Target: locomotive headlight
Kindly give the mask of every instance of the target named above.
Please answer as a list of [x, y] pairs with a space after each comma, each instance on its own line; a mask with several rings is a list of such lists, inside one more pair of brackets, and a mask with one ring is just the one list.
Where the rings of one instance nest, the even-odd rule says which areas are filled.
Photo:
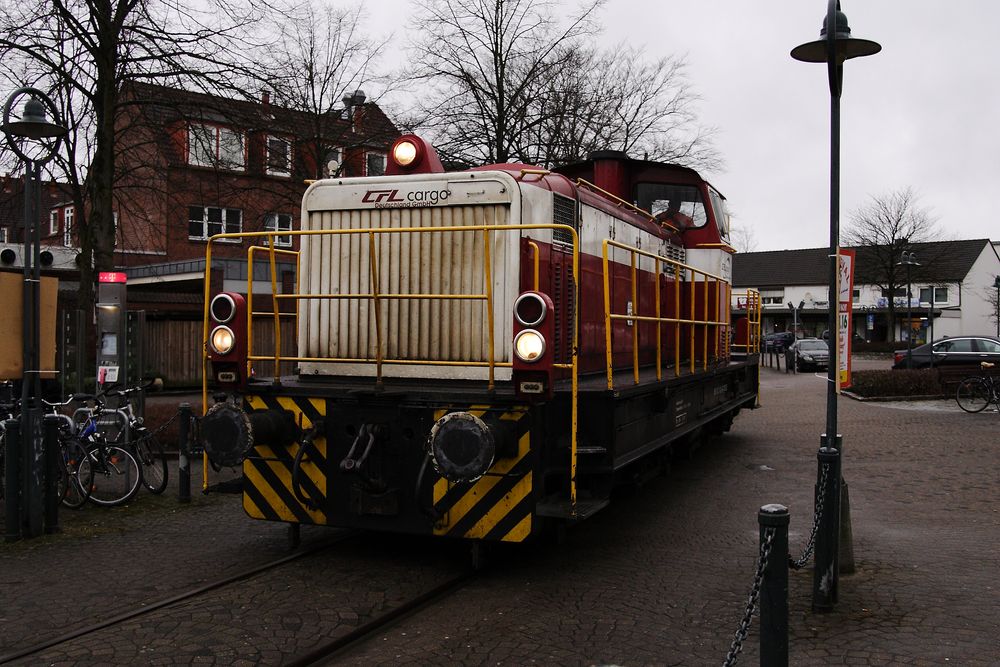
[[210, 345], [212, 349], [216, 354], [223, 355], [227, 354], [233, 349], [235, 342], [235, 338], [233, 332], [229, 327], [223, 326], [218, 326], [212, 332], [210, 338]]
[[237, 309], [236, 304], [232, 296], [226, 293], [222, 293], [215, 296], [210, 303], [210, 314], [218, 323], [223, 324], [227, 323], [236, 315]]
[[538, 331], [531, 329], [527, 329], [520, 332], [515, 336], [514, 343], [514, 349], [519, 359], [525, 362], [533, 363], [539, 360], [543, 355], [545, 351], [545, 341], [543, 336]]
[[394, 161], [400, 166], [405, 167], [410, 166], [416, 160], [418, 153], [418, 149], [415, 143], [408, 140], [404, 140], [397, 143], [392, 150]]
[[547, 307], [545, 302], [539, 294], [532, 292], [527, 292], [520, 295], [516, 300], [514, 304], [514, 311], [515, 317], [520, 324], [526, 327], [531, 327], [536, 326], [543, 321], [547, 313]]

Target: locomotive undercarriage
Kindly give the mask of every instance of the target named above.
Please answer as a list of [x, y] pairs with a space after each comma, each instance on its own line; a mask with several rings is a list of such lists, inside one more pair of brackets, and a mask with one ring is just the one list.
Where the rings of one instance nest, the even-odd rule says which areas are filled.
[[[497, 541], [522, 541], [537, 535], [546, 524], [583, 519], [607, 504], [612, 488], [662, 460], [674, 446], [691, 444], [701, 433], [726, 430], [741, 408], [755, 406], [758, 367], [755, 358], [686, 376], [672, 377], [608, 391], [602, 377], [580, 378], [575, 506], [570, 501], [570, 447], [571, 395], [566, 387], [558, 387], [554, 399], [532, 405], [520, 400], [502, 383], [492, 393], [473, 383], [442, 382], [432, 386], [387, 381], [379, 390], [355, 380], [313, 382], [285, 377], [280, 384], [258, 382], [249, 386], [243, 405], [250, 417], [282, 413], [287, 423], [286, 436], [271, 435], [268, 443], [258, 436], [244, 459], [244, 508], [250, 516], [260, 519]], [[479, 478], [449, 480], [451, 463], [430, 455], [429, 435], [444, 415], [465, 413], [484, 424], [491, 436], [492, 458]], [[297, 434], [293, 443], [287, 431]]]

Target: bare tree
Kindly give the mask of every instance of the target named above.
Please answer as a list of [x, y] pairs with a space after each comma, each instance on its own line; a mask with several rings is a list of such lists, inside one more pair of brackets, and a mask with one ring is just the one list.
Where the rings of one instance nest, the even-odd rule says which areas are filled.
[[267, 5], [237, 0], [210, 0], [195, 7], [182, 0], [54, 0], [44, 3], [20, 3], [4, 0], [0, 17], [0, 65], [9, 81], [27, 72], [35, 83], [56, 95], [73, 114], [70, 140], [61, 164], [77, 195], [77, 234], [81, 249], [81, 278], [80, 307], [89, 310], [93, 304], [95, 271], [112, 269], [115, 235], [113, 214], [118, 135], [116, 121], [123, 101], [123, 90], [130, 81], [162, 81], [176, 84], [187, 83], [209, 89], [239, 90], [252, 77], [249, 67], [242, 65], [252, 27], [256, 26]]
[[424, 0], [417, 33], [424, 36], [413, 47], [414, 77], [426, 83], [426, 95], [422, 102], [430, 127], [436, 134], [436, 145], [444, 158], [478, 162], [503, 162], [520, 157], [517, 153], [525, 137], [542, 119], [535, 101], [545, 82], [556, 77], [565, 65], [564, 53], [582, 37], [592, 32], [592, 18], [603, 0], [590, 0], [561, 22], [552, 15], [561, 4], [551, 1], [515, 0]]
[[538, 122], [527, 137], [534, 142], [518, 149], [532, 163], [553, 166], [583, 160], [591, 151], [612, 149], [654, 160], [683, 164], [692, 168], [713, 169], [721, 167], [722, 161], [711, 141], [714, 129], [698, 126], [696, 110], [697, 97], [686, 77], [686, 61], [678, 56], [646, 61], [641, 50], [621, 44], [603, 51], [589, 48], [574, 48], [561, 55], [562, 67], [537, 94]]
[[651, 159], [675, 162], [698, 168], [718, 168], [722, 161], [712, 145], [712, 129], [698, 126], [695, 105], [699, 101], [685, 75], [685, 60], [676, 56], [647, 61], [641, 51], [621, 44], [603, 51], [589, 45], [597, 31], [593, 24], [603, 0], [591, 0], [561, 22], [553, 17], [564, 6], [559, 2], [530, 2], [526, 0], [426, 0], [421, 28], [425, 37], [414, 49], [415, 75], [431, 87], [422, 109], [439, 148], [447, 157], [469, 163], [519, 161], [550, 167], [584, 159], [593, 150], [616, 149]]
[[[890, 335], [895, 333], [895, 296], [898, 290], [907, 286], [907, 267], [901, 264], [902, 252], [913, 252], [916, 245], [921, 243], [919, 261], [921, 266], [916, 270], [911, 269], [911, 277], [932, 282], [936, 279], [933, 267], [944, 259], [942, 253], [947, 253], [947, 245], [928, 243], [941, 239], [942, 234], [929, 210], [920, 206], [919, 199], [911, 187], [872, 197], [869, 202], [852, 212], [842, 235], [843, 245], [858, 248], [857, 265], [869, 283], [881, 288], [888, 299], [888, 320]], [[912, 295], [906, 294], [908, 300]]]
[[[271, 50], [264, 66], [275, 104], [302, 112], [307, 125], [301, 148], [308, 153], [308, 163], [314, 165], [313, 178], [338, 175], [345, 165], [344, 150], [372, 141], [371, 133], [361, 132], [365, 113], [372, 110], [364, 104], [375, 101], [372, 97], [362, 96], [364, 87], [371, 94], [370, 83], [383, 90], [392, 84], [389, 79], [376, 73], [377, 58], [386, 43], [374, 41], [364, 34], [361, 6], [350, 9], [338, 8], [331, 5], [310, 3], [305, 5], [280, 25], [280, 48]], [[328, 168], [333, 161], [338, 165], [332, 171]]]
[[739, 224], [732, 223], [730, 227], [730, 240], [734, 248], [740, 252], [755, 252], [758, 248], [758, 241], [752, 227]]

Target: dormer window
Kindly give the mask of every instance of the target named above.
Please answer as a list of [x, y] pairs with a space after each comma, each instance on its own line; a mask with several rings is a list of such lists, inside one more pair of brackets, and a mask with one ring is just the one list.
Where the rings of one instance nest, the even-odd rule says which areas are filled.
[[48, 235], [50, 236], [58, 234], [59, 228], [59, 210], [57, 209], [50, 210], [49, 227]]
[[266, 171], [268, 175], [283, 176], [291, 176], [291, 142], [285, 138], [274, 136], [267, 137], [266, 152]]
[[385, 174], [386, 166], [386, 156], [383, 154], [370, 152], [366, 154], [366, 176], [380, 176]]
[[190, 124], [188, 135], [188, 163], [197, 166], [216, 167], [236, 171], [245, 171], [245, 143], [243, 134], [230, 128], [206, 124]]

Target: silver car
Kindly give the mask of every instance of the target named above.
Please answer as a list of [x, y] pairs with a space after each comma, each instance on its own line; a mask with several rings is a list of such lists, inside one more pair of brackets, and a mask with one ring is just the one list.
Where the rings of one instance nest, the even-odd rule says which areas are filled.
[[810, 368], [814, 368], [827, 367], [830, 357], [828, 342], [826, 341], [814, 338], [799, 339], [791, 346], [790, 351], [794, 353], [795, 359], [796, 369], [801, 371]]

